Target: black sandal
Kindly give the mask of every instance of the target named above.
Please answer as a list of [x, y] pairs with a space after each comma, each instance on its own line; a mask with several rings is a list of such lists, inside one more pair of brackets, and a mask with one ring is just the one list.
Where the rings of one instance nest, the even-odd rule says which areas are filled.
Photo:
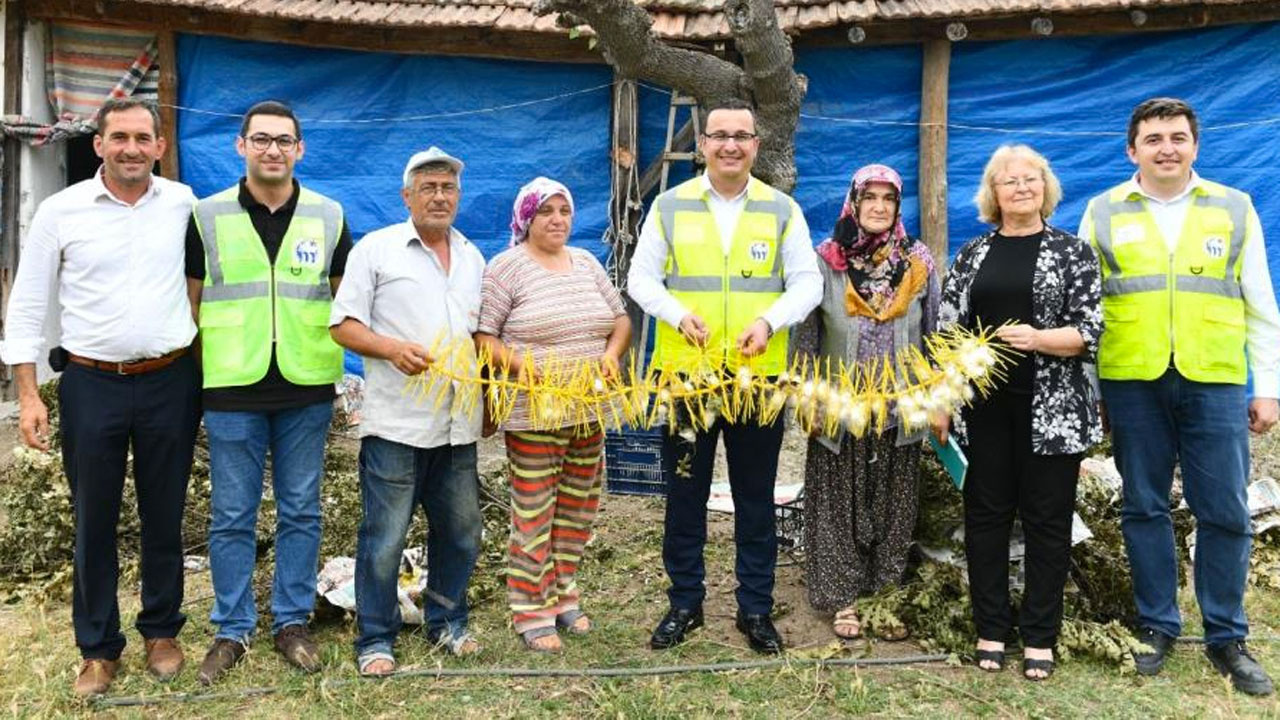
[[[1022, 665], [1023, 674], [1024, 678], [1030, 681], [1037, 682], [1049, 679], [1053, 675], [1056, 663], [1051, 659], [1040, 659], [1024, 658]], [[1044, 677], [1029, 675], [1027, 673], [1033, 670], [1037, 670], [1045, 672]]]
[[[1005, 662], [1005, 654], [1004, 650], [991, 650], [977, 649], [975, 652], [975, 661], [979, 669], [986, 672], [995, 673], [1003, 671]], [[980, 664], [984, 661], [995, 662], [995, 667], [985, 667]]]

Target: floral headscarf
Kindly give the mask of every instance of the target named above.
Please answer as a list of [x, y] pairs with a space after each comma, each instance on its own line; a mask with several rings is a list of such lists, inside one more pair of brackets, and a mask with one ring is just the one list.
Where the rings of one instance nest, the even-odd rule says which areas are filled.
[[[911, 239], [907, 236], [901, 217], [903, 182], [898, 172], [886, 165], [870, 164], [859, 169], [854, 174], [832, 237], [819, 245], [816, 251], [833, 269], [847, 274], [856, 292], [874, 309], [879, 309], [892, 295], [906, 270]], [[878, 182], [892, 185], [899, 195], [893, 223], [887, 231], [873, 234], [866, 232], [858, 222], [857, 205], [869, 184]]]
[[574, 207], [573, 198], [568, 188], [559, 182], [540, 175], [522, 186], [517, 194], [512, 210], [510, 247], [525, 242], [528, 236], [528, 229], [542, 204], [555, 195], [564, 197], [572, 214]]

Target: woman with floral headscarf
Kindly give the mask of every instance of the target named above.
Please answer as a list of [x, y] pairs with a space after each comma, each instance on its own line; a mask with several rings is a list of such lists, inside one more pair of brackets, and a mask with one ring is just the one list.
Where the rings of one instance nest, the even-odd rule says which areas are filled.
[[[484, 273], [477, 344], [487, 345], [499, 367], [506, 366], [511, 375], [536, 374], [541, 363], [554, 356], [557, 363], [598, 362], [605, 377], [617, 374], [620, 356], [629, 345], [631, 326], [622, 301], [599, 262], [588, 251], [567, 245], [574, 213], [573, 197], [563, 184], [540, 176], [522, 187], [513, 206], [510, 247], [491, 260]], [[527, 398], [522, 392], [504, 426], [510, 471], [511, 517], [507, 586], [514, 627], [531, 650], [549, 652], [561, 649], [558, 628], [572, 634], [585, 634], [592, 625], [580, 608], [576, 572], [598, 508], [603, 435], [599, 418], [564, 427], [545, 427], [531, 416]]]
[[[853, 605], [857, 598], [902, 580], [917, 512], [917, 478], [923, 431], [909, 433], [895, 423], [892, 411], [881, 433], [871, 429], [861, 439], [843, 431], [835, 439], [817, 434], [809, 440], [805, 474], [805, 515], [806, 581], [812, 606], [834, 614], [833, 631], [841, 638], [860, 637], [863, 627]], [[825, 287], [823, 301], [806, 322], [808, 342], [801, 341], [801, 350], [815, 350], [818, 362], [866, 366], [891, 356], [908, 346], [922, 347], [922, 338], [935, 330], [940, 287], [932, 256], [924, 243], [907, 235], [901, 220], [902, 180], [897, 172], [886, 166], [872, 164], [857, 170], [831, 237], [817, 247]], [[908, 633], [904, 626], [881, 630], [884, 639], [903, 639]]]

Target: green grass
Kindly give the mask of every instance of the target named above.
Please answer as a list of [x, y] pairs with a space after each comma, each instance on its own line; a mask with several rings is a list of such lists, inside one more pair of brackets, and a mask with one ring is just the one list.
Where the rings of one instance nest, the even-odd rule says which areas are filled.
[[[1020, 679], [1014, 660], [1003, 674], [994, 677], [969, 666], [932, 665], [867, 668], [818, 668], [805, 660], [773, 669], [619, 678], [430, 677], [423, 675], [372, 681], [358, 678], [352, 656], [353, 625], [349, 618], [317, 623], [316, 634], [323, 650], [324, 670], [313, 677], [294, 672], [272, 651], [269, 637], [259, 636], [243, 664], [210, 691], [198, 685], [194, 672], [211, 636], [208, 573], [188, 577], [189, 621], [181, 636], [189, 663], [178, 679], [167, 685], [152, 680], [142, 668], [141, 642], [130, 628], [125, 668], [110, 697], [162, 700], [144, 707], [103, 707], [78, 702], [69, 691], [79, 660], [72, 640], [68, 605], [24, 602], [0, 608], [0, 708], [15, 716], [48, 717], [107, 710], [119, 717], [310, 718], [406, 717], [419, 713], [452, 718], [678, 718], [716, 716], [753, 718], [869, 716], [892, 717], [1280, 717], [1280, 701], [1237, 695], [1214, 673], [1195, 645], [1180, 645], [1162, 677], [1151, 679], [1122, 674], [1116, 667], [1086, 660], [1064, 663], [1050, 682], [1035, 684]], [[459, 661], [430, 648], [418, 633], [405, 631], [396, 650], [403, 669], [631, 667], [758, 660], [732, 628], [732, 556], [729, 522], [716, 521], [708, 554], [708, 626], [678, 649], [658, 654], [647, 649], [647, 635], [666, 607], [660, 557], [661, 503], [651, 499], [609, 497], [581, 576], [585, 603], [597, 626], [587, 638], [566, 637], [566, 651], [553, 657], [527, 652], [509, 627], [500, 592], [473, 609], [473, 627], [486, 648], [480, 657]], [[790, 636], [817, 638], [793, 654], [797, 659], [826, 653], [826, 620], [795, 606], [784, 620]], [[1255, 637], [1280, 637], [1280, 595], [1254, 591], [1247, 600]], [[841, 655], [880, 657], [919, 652], [912, 646], [855, 643], [841, 650]], [[1280, 642], [1258, 640], [1253, 649], [1265, 665], [1280, 672]], [[136, 594], [132, 588], [121, 592], [126, 628], [137, 611]], [[221, 693], [216, 698], [190, 702], [163, 701], [167, 695]], [[488, 564], [478, 569], [475, 582], [496, 584], [498, 567]], [[1183, 597], [1188, 633], [1199, 629], [1190, 596]], [[780, 569], [779, 583], [799, 577], [797, 567]]]

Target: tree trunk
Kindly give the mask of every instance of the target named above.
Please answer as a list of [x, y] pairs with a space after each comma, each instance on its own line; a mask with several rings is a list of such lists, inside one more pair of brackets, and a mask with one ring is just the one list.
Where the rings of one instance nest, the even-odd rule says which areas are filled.
[[704, 52], [668, 45], [653, 35], [650, 15], [631, 0], [538, 0], [533, 10], [540, 15], [559, 12], [562, 25], [588, 24], [595, 32], [604, 58], [623, 77], [652, 82], [696, 97], [704, 107], [731, 98], [742, 98], [756, 107], [757, 127], [762, 145], [752, 174], [788, 193], [795, 186], [794, 135], [807, 82], [794, 72], [790, 41], [778, 25], [772, 0], [727, 0], [725, 11], [737, 48], [743, 59], [742, 67]]

